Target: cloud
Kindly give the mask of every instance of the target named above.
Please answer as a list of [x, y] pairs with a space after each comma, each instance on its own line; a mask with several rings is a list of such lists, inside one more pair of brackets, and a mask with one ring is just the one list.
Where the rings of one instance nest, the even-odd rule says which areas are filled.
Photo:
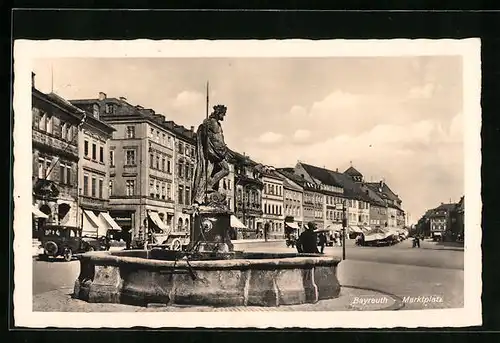
[[309, 130], [299, 129], [297, 130], [296, 130], [293, 137], [295, 141], [299, 142], [303, 142], [307, 140], [311, 135], [311, 133]]
[[199, 93], [200, 92], [187, 91], [183, 91], [176, 96], [172, 103], [172, 106], [176, 108], [191, 107], [199, 105], [203, 100], [203, 94]]
[[266, 132], [259, 136], [257, 139], [258, 142], [266, 144], [272, 144], [277, 143], [282, 141], [284, 135], [272, 132]]
[[411, 88], [409, 92], [409, 98], [416, 99], [428, 99], [432, 97], [436, 88], [434, 84], [432, 83], [431, 83], [424, 84], [426, 85]]

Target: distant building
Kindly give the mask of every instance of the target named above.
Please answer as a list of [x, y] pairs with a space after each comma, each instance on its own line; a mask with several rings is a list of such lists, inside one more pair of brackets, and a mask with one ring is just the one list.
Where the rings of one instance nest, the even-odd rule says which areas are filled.
[[403, 228], [405, 224], [405, 213], [401, 207], [402, 203], [401, 199], [389, 188], [385, 181], [381, 180], [380, 182], [370, 183], [365, 184], [382, 199], [383, 199], [387, 206], [387, 226], [390, 228]]
[[264, 185], [262, 196], [262, 209], [263, 213], [262, 218], [263, 223], [269, 223], [270, 231], [269, 229], [268, 237], [273, 238], [284, 238], [284, 221], [285, 217], [284, 210], [284, 177], [273, 168], [264, 167], [262, 169], [262, 181]]
[[285, 227], [288, 227], [299, 232], [303, 226], [303, 215], [302, 211], [303, 193], [304, 191], [302, 186], [294, 181], [283, 173], [279, 171], [284, 178], [283, 183], [284, 195], [283, 199]]
[[33, 173], [32, 177], [33, 201], [33, 235], [37, 238], [40, 228], [46, 224], [51, 224], [75, 226], [80, 226], [79, 220], [78, 199], [79, 129], [84, 113], [54, 94], [45, 94], [35, 88], [33, 73], [32, 96], [32, 143]]
[[452, 203], [444, 204], [446, 203], [441, 203], [441, 205], [433, 209], [429, 217], [430, 221], [430, 232], [431, 236], [439, 236], [444, 238], [444, 236], [451, 236], [452, 230], [452, 221], [454, 212], [456, 208], [456, 204]]
[[260, 172], [256, 169], [257, 163], [251, 160], [249, 157], [231, 150], [231, 154], [233, 158], [230, 162], [234, 171], [234, 199], [233, 203], [235, 216], [248, 228], [246, 230], [238, 229], [238, 238], [255, 238], [258, 231], [263, 232], [263, 222], [262, 218], [263, 214], [262, 205], [262, 192], [264, 186]]

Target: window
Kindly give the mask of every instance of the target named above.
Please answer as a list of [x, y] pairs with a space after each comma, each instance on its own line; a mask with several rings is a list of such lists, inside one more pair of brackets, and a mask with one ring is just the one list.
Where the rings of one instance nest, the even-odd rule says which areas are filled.
[[161, 168], [162, 171], [165, 171], [165, 161], [166, 161], [165, 157], [162, 157]]
[[43, 179], [45, 178], [45, 159], [43, 158], [39, 158], [38, 161], [38, 178]]
[[111, 167], [114, 167], [114, 150], [110, 150], [109, 157], [110, 155], [110, 160], [109, 162]]
[[97, 158], [97, 148], [96, 144], [92, 144], [92, 160], [96, 160]]
[[51, 116], [46, 116], [46, 129], [47, 133], [52, 134], [53, 130], [53, 121]]
[[113, 114], [115, 111], [115, 106], [112, 104], [106, 104], [105, 110], [107, 114]]
[[126, 165], [135, 165], [136, 163], [135, 154], [135, 150], [126, 150]]
[[152, 153], [151, 152], [149, 156], [150, 158], [150, 168], [154, 168], [154, 154]]
[[150, 137], [153, 138], [154, 136], [154, 128], [151, 128], [150, 131]]
[[183, 199], [184, 187], [181, 185], [179, 185], [178, 192], [178, 202], [179, 204], [183, 204]]
[[61, 123], [60, 128], [61, 126], [61, 138], [64, 140], [66, 140], [66, 123]]
[[161, 194], [161, 199], [164, 200], [165, 200], [166, 196], [165, 191], [165, 183], [162, 183]]
[[73, 133], [73, 128], [72, 126], [68, 124], [66, 127], [67, 132], [66, 133], [66, 139], [71, 142], [73, 138], [72, 138], [73, 136], [72, 131]]
[[100, 149], [99, 154], [99, 161], [102, 163], [104, 163], [104, 147], [101, 146], [99, 149]]
[[135, 138], [135, 127], [133, 126], [127, 126], [126, 131], [126, 137], [129, 138]]
[[190, 188], [188, 187], [186, 187], [185, 192], [185, 204], [188, 205], [190, 204]]
[[189, 178], [191, 177], [190, 172], [190, 167], [191, 166], [187, 165], [185, 167], [185, 174], [186, 178], [190, 179]]
[[60, 164], [60, 172], [59, 179], [61, 184], [65, 184], [66, 182], [65, 183], [66, 170], [66, 166], [64, 164]]
[[103, 179], [99, 179], [99, 198], [102, 199], [103, 197], [103, 193], [104, 181]]
[[89, 155], [89, 143], [86, 139], [84, 142], [84, 156], [88, 157]]
[[95, 177], [92, 177], [91, 190], [91, 195], [92, 197], [96, 197], [97, 189], [96, 190], [97, 186], [97, 181]]
[[156, 156], [156, 169], [159, 170], [160, 168], [160, 157], [158, 153]]
[[168, 136], [167, 139], [168, 145], [170, 148], [172, 143], [171, 140], [171, 136]]
[[166, 141], [166, 136], [163, 132], [162, 137], [162, 142], [161, 140], [162, 145], [165, 145]]
[[155, 194], [157, 199], [161, 198], [160, 197], [160, 184], [157, 180], [156, 185], [156, 192]]
[[171, 161], [169, 160], [167, 160], [167, 173], [171, 174]]
[[183, 163], [179, 162], [178, 169], [178, 176], [181, 178], [183, 178], [184, 167]]
[[160, 138], [160, 132], [158, 131], [156, 131], [156, 142], [158, 142], [159, 144]]
[[171, 200], [172, 198], [171, 194], [172, 194], [171, 188], [171, 184], [169, 183], [167, 183], [167, 193], [166, 195], [168, 200]]
[[113, 194], [113, 180], [109, 180], [108, 193], [109, 196], [112, 196]]
[[179, 142], [178, 147], [178, 152], [181, 154], [185, 153], [184, 152], [184, 146], [183, 142]]
[[126, 195], [129, 196], [133, 196], [135, 192], [135, 180], [127, 180], [126, 183]]
[[150, 197], [154, 198], [155, 187], [155, 183], [154, 180], [150, 180], [149, 188], [150, 192]]
[[86, 196], [88, 196], [89, 181], [89, 177], [88, 175], [84, 175], [83, 186], [83, 194]]
[[45, 177], [47, 180], [51, 180], [51, 160], [47, 158], [45, 160]]
[[47, 114], [41, 111], [40, 112], [41, 116], [40, 118], [39, 125], [39, 129], [45, 131], [46, 129], [46, 118]]
[[93, 107], [93, 116], [98, 119], [99, 119], [99, 106], [98, 104], [94, 104]]

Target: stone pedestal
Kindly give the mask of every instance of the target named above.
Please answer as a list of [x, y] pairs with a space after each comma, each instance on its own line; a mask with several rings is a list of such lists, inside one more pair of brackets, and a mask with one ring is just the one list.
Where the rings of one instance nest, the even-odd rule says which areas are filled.
[[197, 245], [200, 251], [210, 251], [223, 253], [233, 251], [233, 245], [230, 238], [230, 220], [231, 212], [227, 210], [208, 207], [203, 207], [193, 214], [194, 218], [194, 223], [191, 228], [191, 239], [190, 246]]

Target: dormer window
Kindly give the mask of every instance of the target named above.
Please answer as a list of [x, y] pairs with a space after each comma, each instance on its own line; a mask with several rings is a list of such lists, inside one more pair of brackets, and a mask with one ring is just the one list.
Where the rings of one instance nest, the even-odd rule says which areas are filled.
[[93, 107], [93, 114], [94, 118], [99, 119], [99, 106], [98, 104], [94, 104]]
[[115, 105], [111, 104], [106, 104], [105, 110], [107, 114], [114, 114], [115, 110]]

